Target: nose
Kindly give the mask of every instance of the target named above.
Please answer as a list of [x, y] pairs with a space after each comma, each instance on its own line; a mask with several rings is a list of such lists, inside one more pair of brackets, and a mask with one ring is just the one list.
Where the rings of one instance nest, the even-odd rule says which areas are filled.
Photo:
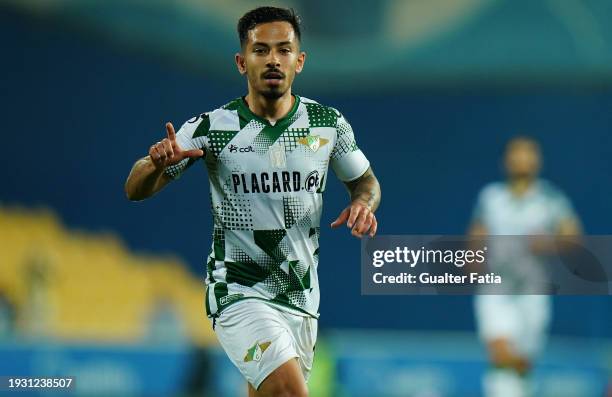
[[266, 66], [270, 68], [275, 68], [280, 67], [280, 63], [279, 58], [277, 51], [273, 50], [269, 52], [269, 55]]

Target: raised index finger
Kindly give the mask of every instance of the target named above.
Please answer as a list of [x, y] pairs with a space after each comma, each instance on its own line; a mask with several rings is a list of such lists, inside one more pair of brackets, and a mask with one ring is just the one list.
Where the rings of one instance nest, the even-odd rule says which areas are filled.
[[175, 141], [176, 139], [176, 134], [173, 126], [172, 123], [168, 122], [166, 124], [167, 136], [170, 141]]

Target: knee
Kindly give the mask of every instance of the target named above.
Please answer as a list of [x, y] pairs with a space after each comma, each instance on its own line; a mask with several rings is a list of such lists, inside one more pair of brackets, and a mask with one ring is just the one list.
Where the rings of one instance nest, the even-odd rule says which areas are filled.
[[517, 355], [513, 353], [504, 354], [500, 354], [497, 352], [493, 352], [490, 359], [493, 365], [498, 368], [502, 368], [511, 369], [516, 371], [520, 374], [524, 374], [530, 370], [530, 364], [529, 360], [521, 356]]

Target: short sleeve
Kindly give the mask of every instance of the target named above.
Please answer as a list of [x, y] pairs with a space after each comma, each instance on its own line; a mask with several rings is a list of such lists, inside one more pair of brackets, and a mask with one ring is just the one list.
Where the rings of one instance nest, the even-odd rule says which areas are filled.
[[364, 174], [371, 165], [361, 150], [357, 146], [353, 131], [351, 126], [343, 116], [339, 114], [336, 126], [337, 136], [336, 141], [330, 156], [330, 165], [340, 180], [345, 182], [349, 182], [358, 178]]
[[479, 192], [476, 203], [472, 211], [470, 223], [473, 224], [484, 224], [484, 215], [485, 199], [484, 197], [485, 193], [484, 189]]
[[553, 222], [554, 225], [557, 226], [562, 222], [568, 220], [578, 220], [577, 215], [571, 202], [565, 194], [559, 191], [557, 191], [551, 203], [550, 209]]
[[476, 203], [472, 211], [470, 222], [472, 225], [477, 224], [487, 225], [490, 210], [487, 209], [504, 188], [499, 182], [493, 182], [484, 186], [479, 192], [476, 201]]
[[[210, 126], [209, 117], [207, 113], [197, 116], [184, 123], [176, 134], [176, 141], [180, 148], [184, 150], [199, 149], [203, 150], [206, 156], [206, 148], [208, 145], [208, 133]], [[185, 171], [200, 158], [186, 158], [178, 163], [168, 167], [165, 169], [164, 173], [173, 179], [179, 178], [182, 174]]]

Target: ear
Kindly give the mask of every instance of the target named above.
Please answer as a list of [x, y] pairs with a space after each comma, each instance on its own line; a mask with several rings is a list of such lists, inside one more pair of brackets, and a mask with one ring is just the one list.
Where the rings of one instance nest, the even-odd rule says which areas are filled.
[[239, 73], [242, 75], [246, 74], [247, 71], [246, 66], [246, 60], [244, 56], [243, 57], [241, 53], [236, 53], [235, 56], [235, 60]]
[[298, 73], [299, 74], [302, 70], [303, 69], [306, 58], [306, 54], [305, 52], [301, 52], [298, 57], [297, 62], [296, 69], [296, 73]]

